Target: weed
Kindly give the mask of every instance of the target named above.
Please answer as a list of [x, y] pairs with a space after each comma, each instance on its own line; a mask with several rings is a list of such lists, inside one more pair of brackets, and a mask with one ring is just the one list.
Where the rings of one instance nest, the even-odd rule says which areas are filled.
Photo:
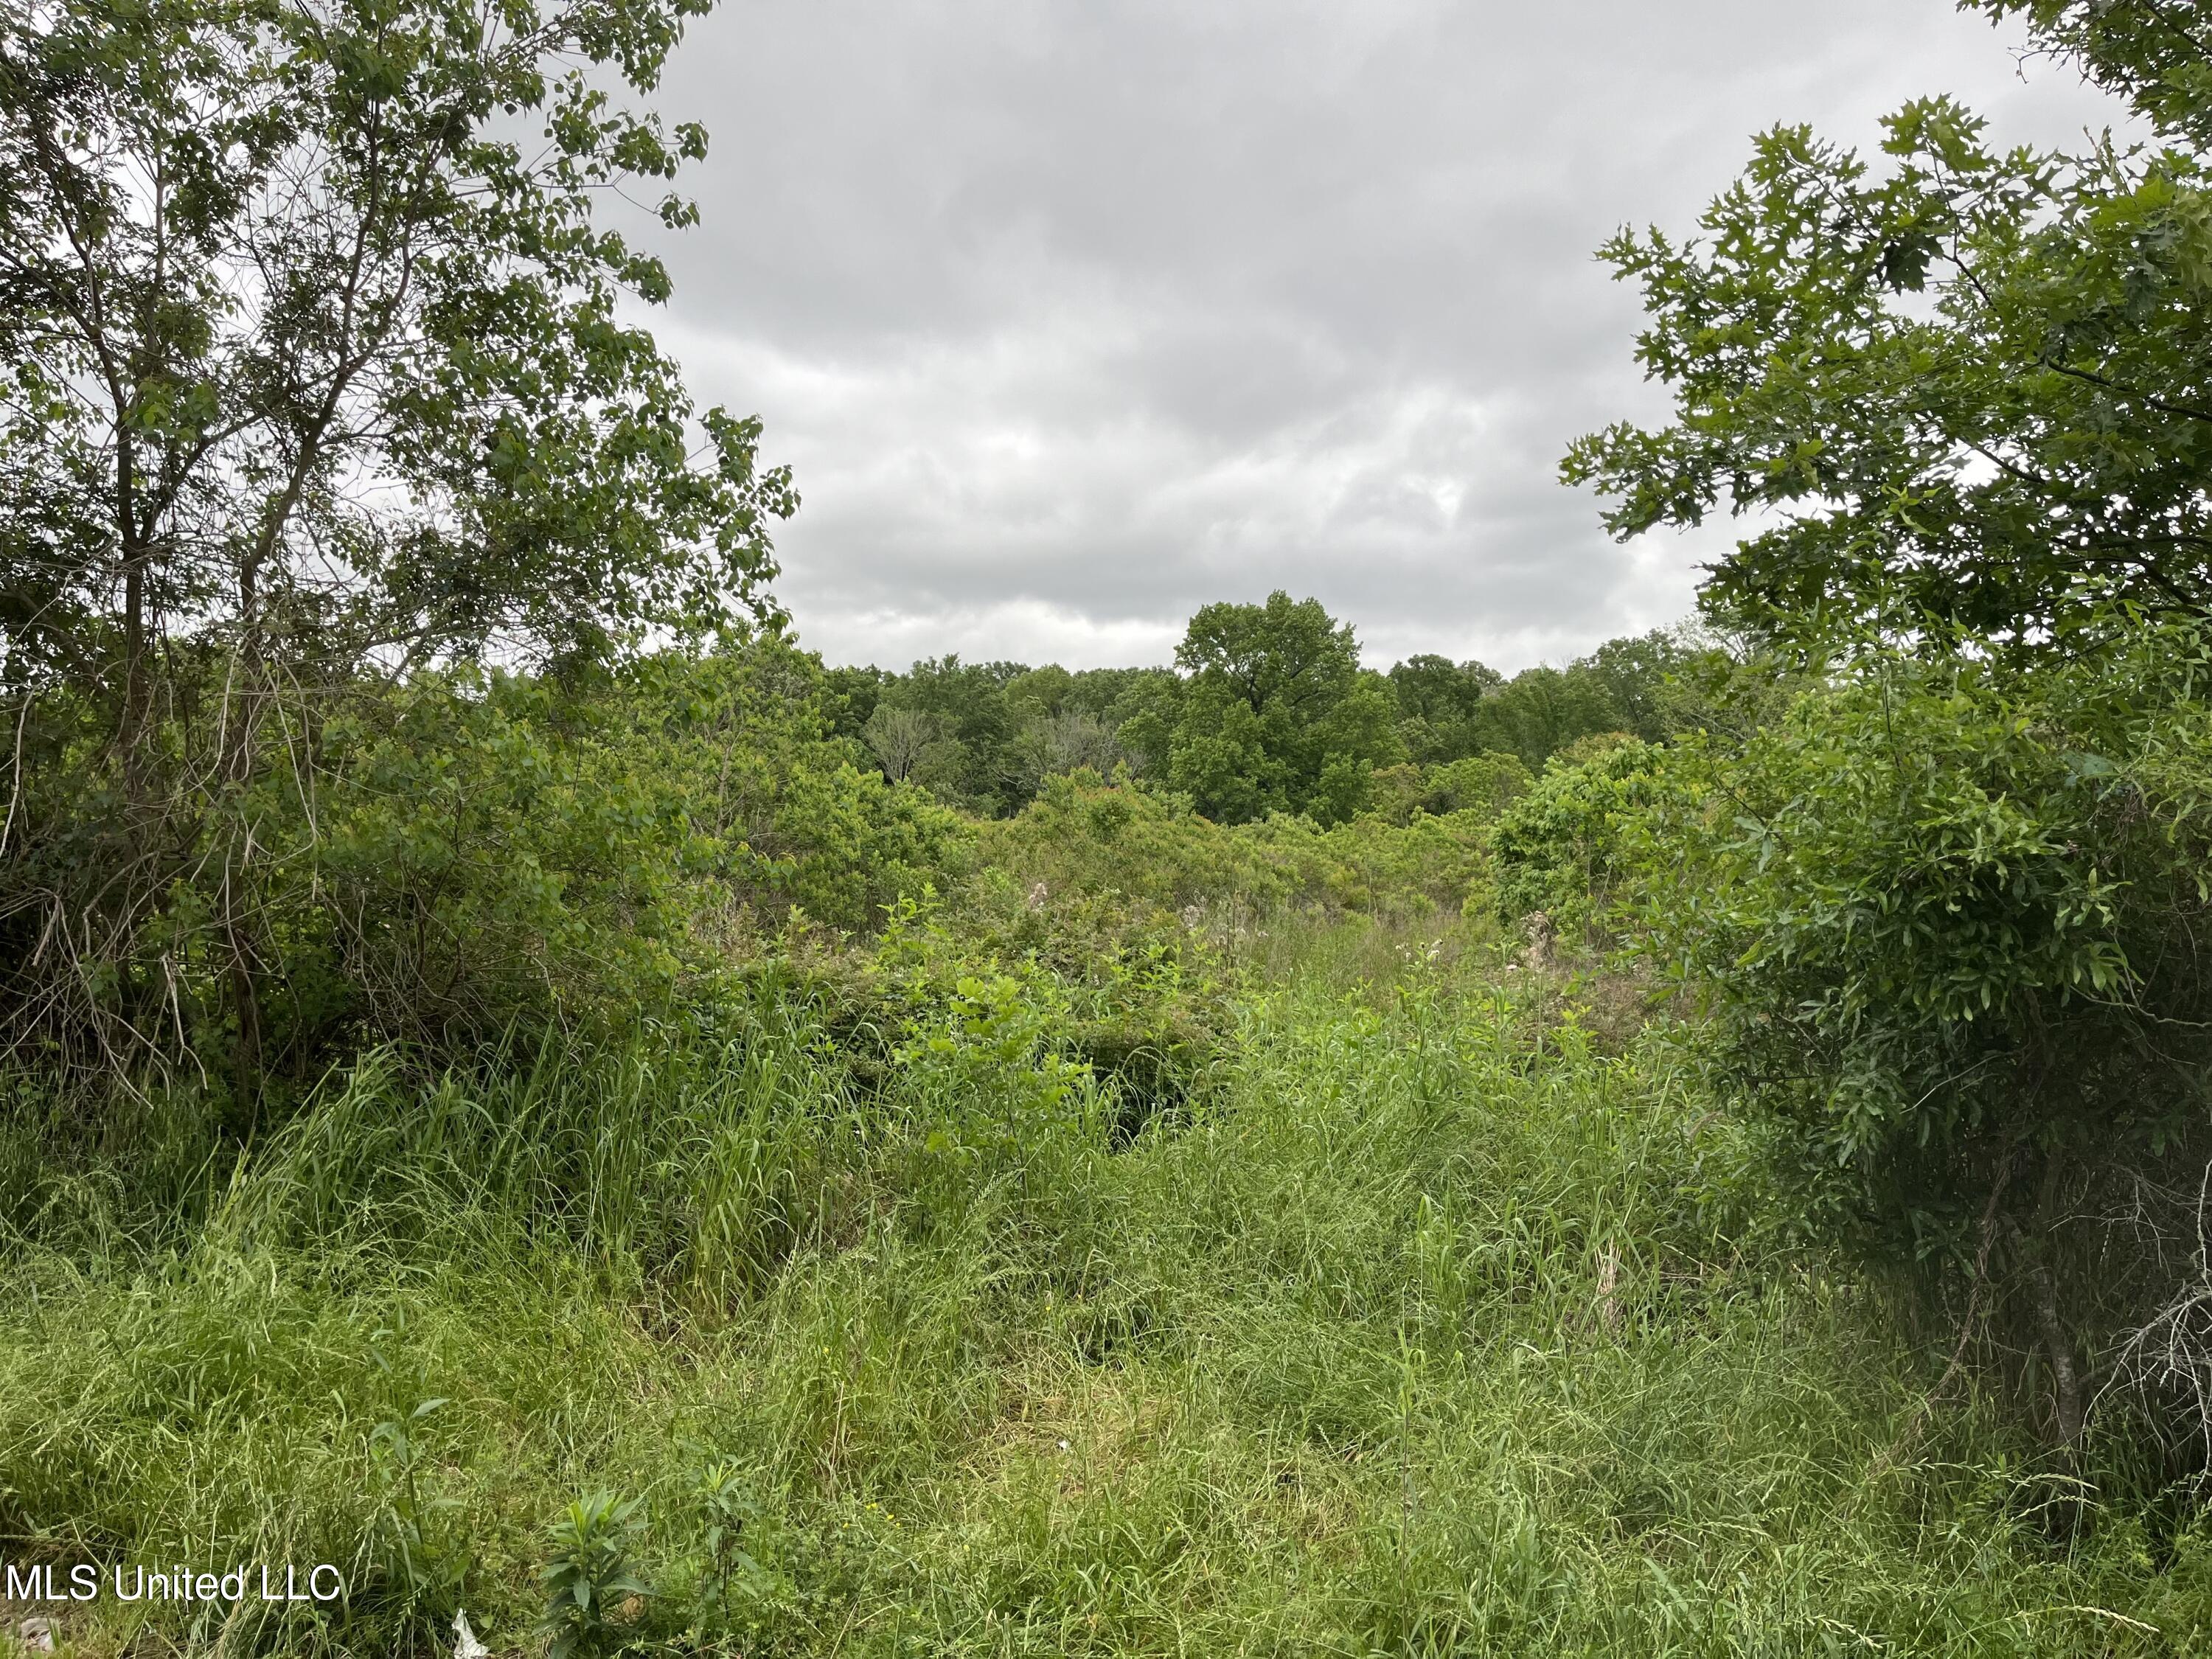
[[[946, 969], [947, 1003], [890, 1036], [915, 1052], [858, 1093], [803, 997], [788, 993], [612, 1049], [532, 1053], [412, 1083], [397, 1063], [356, 1069], [159, 1224], [10, 1237], [0, 1320], [0, 1510], [9, 1559], [64, 1537], [155, 1561], [202, 1553], [359, 1564], [349, 1623], [272, 1625], [236, 1650], [380, 1659], [439, 1638], [460, 1583], [477, 1629], [520, 1632], [550, 1601], [568, 1654], [639, 1647], [787, 1655], [1504, 1653], [1536, 1656], [2179, 1656], [2212, 1636], [2212, 1557], [2196, 1513], [2150, 1516], [2115, 1475], [2092, 1498], [2095, 1522], [2057, 1547], [2034, 1511], [2051, 1489], [2035, 1445], [1971, 1395], [1939, 1401], [1913, 1445], [1890, 1457], [1929, 1386], [1877, 1297], [1778, 1225], [1755, 1128], [1714, 1110], [1691, 1058], [1664, 1029], [1607, 1046], [1528, 1036], [1534, 1005], [1490, 981], [1468, 937], [1334, 922], [1270, 941], [1299, 972], [1255, 976], [1237, 1000], [1207, 1087], [1170, 1133], [1117, 1142], [1081, 1083], [1050, 1068], [1051, 1024], [971, 964]], [[140, 1215], [127, 1133], [77, 1172]], [[114, 1607], [90, 1608], [85, 1650], [112, 1655], [134, 1637]], [[148, 1607], [146, 1640], [194, 1640], [180, 1610]], [[540, 1526], [576, 1492], [623, 1492], [569, 1509], [550, 1552]]]
[[640, 1503], [599, 1492], [573, 1502], [550, 1531], [551, 1554], [539, 1573], [548, 1597], [537, 1629], [549, 1639], [548, 1659], [590, 1659], [615, 1651], [623, 1643], [633, 1618], [632, 1601], [641, 1601], [652, 1592], [634, 1571], [630, 1557], [641, 1522]]
[[374, 1425], [368, 1439], [370, 1456], [382, 1489], [385, 1515], [397, 1553], [398, 1575], [407, 1596], [415, 1600], [447, 1582], [436, 1549], [428, 1533], [431, 1516], [452, 1506], [452, 1500], [424, 1496], [419, 1480], [420, 1455], [416, 1436], [423, 1419], [449, 1402], [434, 1397], [421, 1401], [404, 1418], [387, 1419]]

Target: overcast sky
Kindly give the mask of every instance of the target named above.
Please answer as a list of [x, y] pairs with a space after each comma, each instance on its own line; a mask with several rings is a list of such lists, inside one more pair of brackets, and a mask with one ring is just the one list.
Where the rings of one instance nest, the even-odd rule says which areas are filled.
[[1165, 661], [1197, 605], [1285, 588], [1354, 622], [1370, 665], [1428, 650], [1514, 670], [1678, 619], [1691, 609], [1696, 564], [1728, 545], [1727, 529], [1616, 546], [1597, 528], [1595, 501], [1555, 482], [1559, 454], [1581, 430], [1665, 409], [1631, 361], [1637, 302], [1590, 255], [1624, 221], [1684, 228], [1741, 165], [1752, 131], [1785, 119], [1864, 143], [1880, 113], [1910, 96], [1949, 90], [1994, 118], [2002, 136], [2063, 143], [2112, 112], [2062, 67], [2016, 61], [2017, 39], [1931, 0], [725, 0], [681, 49], [659, 101], [672, 117], [706, 122], [713, 155], [688, 178], [705, 221], [666, 247], [678, 295], [654, 325], [702, 397], [763, 417], [767, 456], [793, 465], [805, 506], [780, 534], [781, 593], [805, 641], [833, 660], [898, 665], [939, 652], [1084, 665]]

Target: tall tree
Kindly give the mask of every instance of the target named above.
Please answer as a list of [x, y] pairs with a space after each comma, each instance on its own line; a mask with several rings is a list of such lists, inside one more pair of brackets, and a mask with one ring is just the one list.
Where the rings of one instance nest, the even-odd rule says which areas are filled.
[[1585, 664], [1576, 664], [1565, 670], [1541, 665], [1525, 670], [1488, 696], [1477, 710], [1473, 750], [1515, 754], [1532, 770], [1540, 769], [1550, 757], [1579, 738], [1619, 729], [1622, 719], [1604, 678]]
[[1603, 684], [1612, 706], [1613, 725], [1649, 742], [1661, 742], [1674, 732], [1680, 701], [1672, 683], [1699, 659], [1700, 648], [1678, 633], [1662, 630], [1606, 641], [1578, 665]]
[[1475, 727], [1482, 699], [1503, 683], [1501, 675], [1476, 660], [1455, 665], [1449, 659], [1436, 654], [1418, 654], [1393, 665], [1388, 674], [1400, 708], [1401, 733], [1413, 759], [1425, 763], [1453, 761], [1474, 755], [1481, 747]]
[[1019, 808], [1033, 783], [1022, 752], [1022, 709], [1009, 690], [1031, 672], [1026, 665], [1011, 662], [963, 663], [956, 653], [919, 661], [885, 687], [882, 703], [929, 717], [937, 725], [940, 745], [937, 765], [922, 769], [916, 778], [951, 801], [985, 815], [1005, 816]]
[[[706, 148], [704, 131], [619, 106], [614, 91], [649, 92], [699, 0], [59, 0], [0, 15], [0, 689], [12, 718], [0, 957], [47, 966], [0, 974], [0, 1039], [55, 1012], [55, 995], [88, 1018], [159, 993], [147, 928], [192, 887], [210, 893], [249, 1049], [259, 951], [242, 900], [256, 836], [244, 799], [274, 744], [298, 767], [315, 711], [277, 712], [283, 698], [486, 647], [575, 667], [659, 629], [707, 628], [765, 609], [769, 522], [795, 505], [785, 474], [757, 466], [755, 423], [691, 404], [675, 366], [621, 309], [669, 293], [661, 264], [592, 221], [593, 198], [620, 187], [659, 187]], [[696, 217], [690, 203], [663, 193], [657, 211], [671, 228]], [[52, 973], [58, 939], [101, 971]]]
[[1346, 817], [1364, 805], [1372, 768], [1404, 758], [1403, 746], [1395, 729], [1396, 703], [1386, 678], [1361, 670], [1357, 643], [1350, 624], [1338, 624], [1315, 599], [1295, 602], [1279, 591], [1262, 605], [1209, 604], [1194, 616], [1176, 655], [1186, 678], [1175, 703], [1166, 746], [1170, 781], [1191, 793], [1203, 811], [1229, 822], [1247, 820], [1272, 811], [1307, 811], [1330, 819]]

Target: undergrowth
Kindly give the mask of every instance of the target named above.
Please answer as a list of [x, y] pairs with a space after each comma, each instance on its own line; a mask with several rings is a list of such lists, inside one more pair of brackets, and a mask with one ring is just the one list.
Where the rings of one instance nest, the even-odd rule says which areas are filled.
[[[81, 1653], [447, 1653], [458, 1609], [495, 1651], [798, 1654], [2185, 1654], [2212, 1630], [2212, 1533], [2115, 1492], [2089, 1494], [2095, 1525], [2055, 1522], [2056, 1476], [2002, 1416], [1961, 1395], [1938, 1403], [1877, 1300], [1778, 1230], [1750, 1132], [1710, 1110], [1682, 1044], [1664, 1028], [1601, 1042], [1577, 985], [1555, 974], [1502, 975], [1489, 947], [1430, 951], [1378, 923], [1346, 922], [1262, 951], [1200, 1091], [1129, 1134], [1114, 1078], [1071, 1055], [1054, 1013], [970, 970], [879, 1033], [891, 1061], [857, 1067], [820, 1000], [770, 984], [715, 1017], [587, 1054], [550, 1048], [424, 1077], [397, 1050], [368, 1056], [240, 1153], [200, 1137], [188, 1097], [121, 1107], [97, 1136], [23, 1094], [8, 1119], [7, 1301], [0, 1311], [0, 1529], [9, 1560], [335, 1562], [349, 1588], [337, 1603], [63, 1607], [64, 1640]], [[592, 1573], [618, 1593], [575, 1615], [574, 1585]]]

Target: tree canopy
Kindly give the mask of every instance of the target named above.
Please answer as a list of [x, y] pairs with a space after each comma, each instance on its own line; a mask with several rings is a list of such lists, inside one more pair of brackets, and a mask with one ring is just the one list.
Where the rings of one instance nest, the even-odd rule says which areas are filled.
[[2212, 602], [2212, 225], [2203, 161], [2209, 98], [2201, 6], [2173, 0], [2061, 5], [2045, 0], [1986, 0], [1992, 15], [2027, 12], [2042, 42], [2137, 103], [2161, 142], [2128, 149], [2107, 137], [2078, 155], [1991, 146], [1984, 121], [1948, 97], [1913, 101], [1888, 118], [1879, 165], [1796, 125], [1764, 135], [1744, 175], [1711, 205], [1694, 238], [1624, 231], [1603, 250], [1621, 276], [1641, 284], [1650, 319], [1637, 355], [1676, 395], [1675, 422], [1654, 430], [1621, 423], [1575, 444], [1563, 471], [1612, 497], [1607, 524], [1625, 537], [1658, 525], [1694, 526], [1718, 508], [1772, 520], [1714, 568], [1705, 599], [1712, 609], [1799, 635], [1839, 629], [1932, 637], [1958, 630], [2014, 647], [2040, 647], [2080, 626], [2106, 601], [2155, 612], [2197, 612]]
[[[1769, 132], [1689, 240], [1623, 232], [1605, 252], [1647, 303], [1639, 357], [1676, 395], [1674, 422], [1655, 430], [1620, 424], [1575, 445], [1565, 471], [1612, 496], [1607, 522], [1623, 536], [1726, 509], [1766, 521], [1711, 570], [1708, 610], [1802, 647], [1794, 690], [1776, 676], [1750, 727], [1553, 770], [1501, 819], [1492, 841], [1515, 891], [1586, 892], [1601, 861], [1638, 872], [1641, 943], [1705, 1000], [1701, 1037], [1733, 1108], [1764, 1121], [1808, 1227], [1851, 1245], [1943, 1316], [1954, 1374], [1975, 1348], [2067, 1449], [2083, 1442], [2097, 1389], [2141, 1388], [2159, 1437], [2178, 1419], [2209, 1445], [2202, 1279], [2176, 1277], [2201, 1240], [2205, 1095], [2206, 614], [2212, 603], [2212, 31], [2199, 0], [1981, 0], [1967, 9], [2026, 19], [2035, 43], [2126, 100], [2156, 137], [2133, 147], [2104, 135], [2075, 155], [1991, 146], [1984, 121], [1948, 98], [1914, 101], [1890, 117], [1878, 161], [1789, 126]], [[1607, 771], [1633, 766], [1644, 776], [1631, 800]]]
[[280, 769], [312, 800], [320, 725], [338, 699], [382, 677], [490, 656], [579, 673], [644, 645], [771, 617], [769, 524], [796, 504], [786, 473], [758, 465], [755, 422], [691, 403], [676, 366], [621, 309], [669, 294], [661, 263], [593, 221], [594, 199], [617, 187], [657, 191], [660, 222], [681, 228], [696, 210], [666, 184], [707, 147], [704, 130], [623, 107], [617, 94], [647, 93], [701, 0], [505, 0], [488, 9], [427, 0], [61, 0], [0, 20], [0, 686], [13, 714], [8, 874], [0, 883], [0, 958], [43, 964], [8, 981], [7, 1021], [143, 1033], [133, 1006], [173, 1000], [179, 940], [218, 940], [242, 1053], [254, 1050], [270, 926], [255, 898], [259, 781]]
[[1201, 811], [1228, 822], [1244, 821], [1272, 811], [1312, 811], [1325, 818], [1346, 817], [1364, 803], [1371, 769], [1403, 757], [1395, 725], [1397, 708], [1387, 680], [1362, 670], [1352, 629], [1332, 619], [1316, 599], [1294, 600], [1279, 590], [1262, 605], [1214, 604], [1201, 608], [1191, 619], [1176, 659], [1186, 678], [1167, 741], [1169, 780], [1196, 799]]
[[[704, 130], [617, 108], [609, 86], [649, 90], [697, 0], [457, 7], [432, 2], [164, 0], [128, 8], [69, 0], [9, 18], [0, 44], [0, 425], [9, 554], [0, 606], [9, 680], [144, 691], [152, 658], [191, 641], [347, 658], [379, 648], [416, 659], [491, 643], [592, 651], [646, 627], [721, 618], [754, 596], [770, 568], [766, 523], [793, 506], [785, 475], [757, 468], [754, 425], [716, 409], [696, 417], [674, 364], [617, 313], [624, 295], [657, 303], [670, 289], [661, 263], [592, 222], [592, 198], [624, 180], [659, 185], [706, 150]], [[671, 228], [696, 215], [672, 193], [658, 204]], [[517, 118], [540, 116], [544, 143], [523, 143]]]

